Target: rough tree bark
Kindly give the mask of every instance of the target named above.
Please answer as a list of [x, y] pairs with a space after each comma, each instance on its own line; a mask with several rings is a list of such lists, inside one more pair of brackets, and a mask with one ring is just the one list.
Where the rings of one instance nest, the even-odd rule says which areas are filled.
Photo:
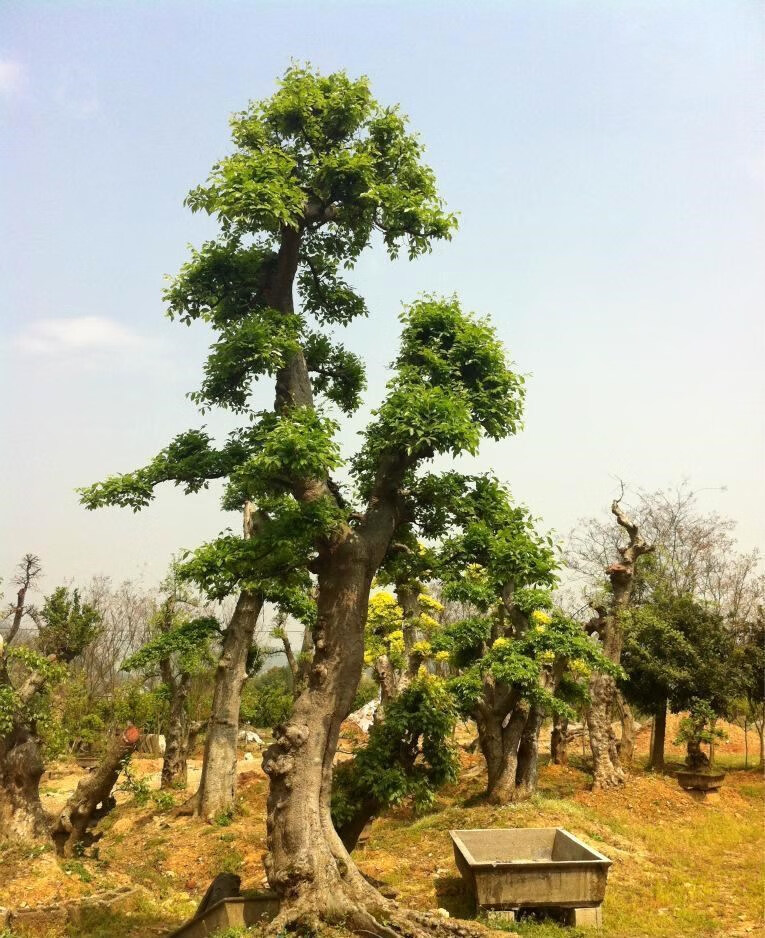
[[541, 707], [533, 704], [530, 711], [522, 733], [518, 749], [518, 758], [516, 774], [516, 800], [529, 797], [536, 792], [538, 780], [538, 761], [539, 739], [544, 713]]
[[[599, 610], [597, 618], [589, 627], [598, 633], [605, 655], [616, 664], [620, 662], [623, 640], [623, 630], [621, 618], [630, 603], [636, 563], [640, 556], [654, 549], [641, 536], [638, 527], [622, 510], [618, 499], [610, 506], [618, 524], [628, 533], [628, 544], [618, 549], [622, 559], [605, 569], [611, 584], [611, 595], [608, 608]], [[590, 703], [586, 713], [593, 763], [593, 789], [607, 789], [621, 786], [625, 780], [625, 773], [620, 762], [617, 743], [612, 728], [612, 719], [616, 703], [617, 687], [614, 678], [607, 674], [594, 671], [589, 682]]]
[[188, 775], [187, 765], [189, 734], [189, 723], [186, 707], [191, 678], [190, 674], [173, 675], [169, 663], [164, 667], [165, 662], [161, 662], [160, 667], [164, 683], [170, 687], [170, 709], [166, 732], [166, 745], [162, 766], [160, 787], [164, 789], [173, 788], [186, 788]]
[[39, 783], [44, 770], [39, 743], [36, 737], [25, 727], [16, 727], [13, 731], [0, 739], [0, 832], [3, 836], [28, 840], [47, 840], [49, 835], [46, 816], [40, 800]]
[[553, 724], [550, 743], [551, 751], [551, 760], [553, 764], [562, 765], [567, 765], [568, 761], [568, 750], [567, 752], [568, 740], [567, 736], [568, 728], [568, 719], [557, 714], [553, 716]]
[[620, 716], [622, 732], [617, 748], [619, 761], [624, 766], [630, 767], [633, 760], [636, 741], [636, 725], [631, 708], [621, 693], [617, 692], [616, 699], [617, 708]]
[[292, 678], [293, 697], [297, 698], [304, 689], [307, 682], [313, 655], [313, 640], [310, 629], [305, 628], [303, 636], [300, 654], [296, 656], [283, 622], [277, 629], [274, 634], [281, 639], [288, 665]]
[[519, 749], [521, 738], [529, 716], [529, 707], [524, 702], [518, 701], [509, 710], [502, 707], [493, 710], [484, 704], [476, 710], [474, 716], [478, 728], [479, 744], [487, 765], [487, 799], [492, 804], [504, 804], [517, 800], [518, 794], [516, 786]]
[[667, 702], [665, 699], [654, 714], [653, 731], [651, 747], [649, 758], [648, 768], [655, 771], [664, 771], [666, 729], [667, 721]]
[[81, 780], [53, 826], [51, 832], [58, 854], [71, 857], [77, 844], [82, 841], [88, 827], [107, 813], [115, 805], [111, 793], [122, 769], [139, 742], [140, 734], [137, 728], [131, 726], [113, 740], [102, 760], [94, 770]]
[[239, 596], [235, 610], [224, 636], [222, 650], [217, 666], [211, 716], [208, 724], [200, 783], [194, 802], [194, 813], [207, 820], [233, 808], [236, 792], [237, 741], [242, 688], [247, 676], [246, 666], [252, 643], [255, 626], [263, 604], [262, 596], [249, 591], [243, 591]]
[[277, 728], [274, 744], [265, 751], [263, 767], [270, 779], [267, 823], [269, 851], [265, 864], [270, 883], [298, 915], [312, 919], [315, 908], [355, 925], [379, 932], [370, 915], [383, 911], [385, 901], [360, 875], [332, 824], [330, 808], [333, 763], [341, 722], [350, 710], [362, 669], [364, 616], [372, 577], [377, 564], [371, 563], [359, 539], [349, 537], [336, 548], [322, 575], [314, 639], [314, 661], [306, 690], [297, 698], [289, 724]]

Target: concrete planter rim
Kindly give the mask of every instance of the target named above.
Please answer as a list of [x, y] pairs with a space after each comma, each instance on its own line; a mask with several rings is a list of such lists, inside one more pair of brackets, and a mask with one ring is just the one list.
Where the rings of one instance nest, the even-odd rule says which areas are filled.
[[555, 868], [559, 869], [563, 866], [568, 869], [576, 867], [596, 867], [611, 866], [613, 861], [576, 837], [567, 830], [561, 827], [552, 828], [503, 828], [503, 830], [519, 830], [539, 832], [557, 831], [563, 834], [592, 855], [592, 859], [559, 860], [511, 861], [505, 860], [479, 861], [475, 859], [460, 835], [464, 833], [495, 833], [499, 828], [450, 830], [449, 834], [455, 845], [460, 851], [471, 868], [475, 870], [496, 869], [503, 869], [518, 870], [526, 868], [540, 870], [547, 868]]

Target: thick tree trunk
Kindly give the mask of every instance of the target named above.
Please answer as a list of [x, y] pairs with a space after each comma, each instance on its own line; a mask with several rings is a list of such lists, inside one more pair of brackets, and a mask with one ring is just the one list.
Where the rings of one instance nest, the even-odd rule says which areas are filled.
[[239, 597], [236, 608], [224, 637], [222, 651], [217, 667], [211, 715], [206, 736], [201, 780], [195, 801], [195, 813], [203, 818], [210, 819], [233, 808], [236, 790], [237, 741], [242, 688], [247, 676], [246, 665], [252, 643], [255, 626], [263, 605], [262, 596], [244, 590]]
[[667, 702], [664, 700], [654, 716], [652, 742], [648, 765], [649, 769], [656, 771], [664, 771], [665, 748], [667, 717]]
[[757, 726], [759, 745], [759, 770], [765, 770], [765, 720]]
[[543, 718], [542, 708], [534, 704], [531, 709], [521, 736], [518, 752], [518, 761], [516, 773], [516, 800], [530, 797], [537, 791], [538, 777], [538, 761], [539, 739]]
[[125, 763], [135, 749], [140, 738], [140, 732], [134, 727], [129, 727], [124, 733], [114, 739], [104, 757], [94, 771], [81, 780], [59, 816], [52, 830], [53, 839], [59, 854], [66, 856], [71, 856], [76, 846], [83, 838], [88, 827], [107, 813], [114, 805], [111, 792]]
[[187, 767], [189, 724], [186, 708], [190, 679], [189, 674], [183, 674], [171, 683], [170, 711], [166, 733], [166, 745], [161, 774], [161, 789], [185, 788], [187, 783]]
[[269, 853], [265, 861], [269, 882], [295, 916], [310, 922], [316, 913], [359, 925], [358, 915], [371, 927], [368, 915], [374, 905], [385, 900], [362, 878], [333, 826], [330, 811], [333, 764], [341, 723], [350, 710], [363, 665], [363, 632], [372, 572], [364, 556], [357, 555], [351, 538], [337, 549], [321, 582], [315, 637], [315, 654], [307, 686], [295, 703], [289, 723], [276, 729], [275, 742], [264, 752], [263, 769], [270, 778], [267, 823]]
[[487, 763], [487, 799], [492, 804], [505, 804], [517, 800], [519, 794], [516, 785], [519, 749], [522, 734], [529, 715], [528, 708], [522, 704], [515, 707], [507, 720], [503, 720], [504, 714], [491, 712], [487, 714], [481, 714], [480, 721], [476, 719], [479, 735], [479, 743]]
[[48, 840], [49, 834], [47, 820], [40, 800], [39, 783], [44, 770], [39, 742], [35, 736], [19, 729], [0, 741], [0, 836], [28, 840]]
[[553, 725], [550, 744], [551, 750], [551, 760], [553, 764], [564, 765], [568, 764], [568, 754], [567, 750], [568, 744], [567, 734], [568, 730], [568, 720], [564, 717], [556, 715], [553, 718]]
[[621, 737], [618, 746], [618, 758], [623, 766], [629, 767], [633, 761], [636, 739], [636, 731], [634, 718], [630, 706], [621, 694], [617, 691], [616, 699], [621, 721]]
[[625, 774], [619, 762], [615, 739], [611, 724], [611, 716], [616, 693], [615, 681], [608, 675], [594, 672], [590, 679], [590, 705], [587, 711], [587, 722], [593, 759], [593, 789], [607, 789], [621, 786], [624, 782]]

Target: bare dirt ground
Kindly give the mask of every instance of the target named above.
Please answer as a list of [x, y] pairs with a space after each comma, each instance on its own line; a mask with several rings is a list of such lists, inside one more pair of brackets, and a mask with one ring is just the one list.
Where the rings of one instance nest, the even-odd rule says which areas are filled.
[[[454, 865], [448, 829], [461, 827], [564, 826], [614, 860], [604, 907], [604, 938], [741, 938], [765, 936], [762, 911], [764, 849], [762, 800], [765, 789], [761, 773], [743, 770], [744, 736], [739, 727], [726, 727], [730, 739], [717, 747], [717, 761], [730, 771], [718, 802], [701, 806], [680, 789], [670, 773], [682, 760], [681, 748], [668, 745], [668, 775], [652, 775], [641, 770], [651, 731], [647, 725], [639, 734], [635, 769], [625, 790], [592, 794], [580, 745], [572, 747], [570, 766], [542, 765], [539, 795], [530, 802], [496, 808], [483, 802], [484, 766], [480, 755], [461, 751], [462, 772], [458, 784], [441, 793], [434, 812], [418, 819], [403, 807], [374, 822], [366, 845], [354, 854], [364, 872], [396, 888], [401, 901], [422, 909], [446, 908], [452, 915], [470, 915], [469, 901]], [[49, 851], [27, 845], [0, 845], [0, 906], [23, 910], [97, 894], [116, 887], [135, 888], [128, 910], [92, 912], [76, 924], [38, 922], [26, 933], [46, 938], [77, 935], [86, 938], [139, 938], [164, 935], [191, 915], [213, 876], [224, 869], [240, 874], [245, 889], [264, 885], [266, 780], [256, 751], [253, 758], [239, 761], [239, 805], [235, 817], [211, 824], [175, 814], [172, 803], [157, 797], [161, 760], [138, 757], [133, 759], [133, 775], [147, 780], [152, 794], [143, 806], [129, 792], [118, 792], [118, 808], [101, 823], [98, 841], [79, 858], [62, 862]], [[43, 805], [52, 812], [61, 807], [83, 773], [75, 764], [58, 762], [42, 778]], [[528, 924], [520, 929], [526, 935], [558, 935], [553, 926]], [[189, 794], [199, 779], [200, 759], [190, 761]], [[758, 759], [757, 735], [749, 733], [750, 765]], [[671, 744], [678, 722], [673, 717], [666, 735]], [[472, 736], [467, 726], [457, 736], [465, 744]], [[173, 801], [180, 805], [188, 793], [175, 792]], [[353, 741], [346, 736], [340, 747], [349, 750]]]

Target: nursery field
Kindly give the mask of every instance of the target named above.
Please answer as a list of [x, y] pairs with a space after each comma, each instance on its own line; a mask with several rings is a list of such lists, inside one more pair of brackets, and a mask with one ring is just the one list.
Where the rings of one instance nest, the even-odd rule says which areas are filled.
[[[415, 820], [408, 810], [393, 811], [373, 823], [368, 840], [353, 853], [365, 874], [386, 884], [405, 905], [425, 910], [445, 909], [453, 917], [471, 917], [470, 905], [453, 862], [448, 830], [467, 827], [563, 826], [614, 860], [604, 905], [603, 938], [740, 938], [765, 935], [763, 919], [763, 778], [755, 769], [743, 770], [743, 733], [736, 727], [728, 727], [729, 740], [718, 747], [717, 762], [729, 772], [718, 802], [700, 805], [679, 788], [671, 773], [680, 766], [680, 750], [669, 745], [667, 775], [652, 775], [642, 771], [648, 744], [648, 728], [639, 733], [636, 766], [625, 789], [614, 792], [593, 792], [581, 753], [572, 752], [568, 767], [550, 765], [544, 754], [539, 793], [529, 802], [498, 807], [487, 805], [482, 795], [485, 784], [483, 758], [462, 749], [460, 782], [440, 792], [435, 811]], [[244, 888], [262, 887], [267, 781], [260, 768], [259, 757], [244, 754], [239, 764], [239, 806], [234, 816], [211, 824], [174, 814], [174, 802], [182, 802], [182, 794], [158, 794], [160, 761], [137, 757], [133, 761], [134, 790], [118, 792], [118, 807], [100, 825], [101, 838], [75, 859], [62, 860], [50, 852], [16, 842], [1, 849], [0, 905], [19, 911], [12, 935], [46, 938], [141, 938], [164, 935], [190, 917], [213, 876], [224, 869], [240, 874]], [[53, 810], [63, 802], [82, 773], [75, 765], [58, 763], [47, 772], [41, 788], [46, 809]], [[564, 934], [576, 938], [585, 932], [545, 922], [523, 921], [513, 927], [519, 934], [545, 938]], [[191, 761], [190, 788], [197, 784], [199, 759]], [[458, 737], [465, 743], [471, 736], [462, 726]], [[750, 734], [750, 759], [757, 740]]]

